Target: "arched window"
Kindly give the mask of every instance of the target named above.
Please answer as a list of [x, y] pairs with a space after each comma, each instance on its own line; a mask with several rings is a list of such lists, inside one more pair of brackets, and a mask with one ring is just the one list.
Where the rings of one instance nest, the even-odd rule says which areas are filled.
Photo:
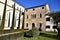
[[36, 24], [32, 23], [32, 27], [35, 27], [35, 25]]

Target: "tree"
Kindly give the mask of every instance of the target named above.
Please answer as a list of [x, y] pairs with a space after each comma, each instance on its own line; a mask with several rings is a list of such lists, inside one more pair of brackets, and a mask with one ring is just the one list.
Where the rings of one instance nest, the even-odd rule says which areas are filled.
[[50, 16], [53, 18], [54, 22], [54, 23], [58, 24], [56, 23], [60, 22], [60, 12], [53, 12], [55, 13], [51, 13]]
[[58, 23], [60, 22], [60, 12], [55, 12], [48, 14], [48, 15], [52, 17], [55, 24], [56, 24], [58, 32], [59, 37], [60, 35], [60, 27], [58, 27]]

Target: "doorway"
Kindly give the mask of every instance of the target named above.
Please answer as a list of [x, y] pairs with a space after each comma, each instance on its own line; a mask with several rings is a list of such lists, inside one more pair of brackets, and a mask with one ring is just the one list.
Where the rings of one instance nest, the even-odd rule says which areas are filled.
[[32, 23], [32, 27], [35, 27], [35, 25], [36, 24]]
[[42, 28], [41, 30], [42, 26], [42, 23], [40, 23], [39, 26], [39, 31], [42, 31]]

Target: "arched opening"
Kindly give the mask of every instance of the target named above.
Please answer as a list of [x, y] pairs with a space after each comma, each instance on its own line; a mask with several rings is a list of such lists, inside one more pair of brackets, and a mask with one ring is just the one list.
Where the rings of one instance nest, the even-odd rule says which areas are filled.
[[40, 23], [39, 26], [39, 31], [42, 31], [42, 28], [41, 30], [42, 26], [42, 23]]
[[32, 23], [32, 27], [35, 27], [35, 25], [36, 24]]

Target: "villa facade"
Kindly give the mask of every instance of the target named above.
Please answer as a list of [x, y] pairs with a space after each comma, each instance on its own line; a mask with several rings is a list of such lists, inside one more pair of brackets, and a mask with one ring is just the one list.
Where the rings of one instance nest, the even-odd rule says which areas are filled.
[[36, 6], [30, 8], [26, 8], [25, 11], [24, 17], [25, 15], [24, 20], [24, 29], [29, 29], [30, 30], [35, 27], [43, 31], [48, 31], [51, 32], [49, 31], [55, 32], [53, 31], [57, 32], [57, 28], [56, 30], [57, 26], [53, 23], [53, 18], [45, 14], [49, 14], [50, 12], [49, 5], [47, 4], [44, 5]]
[[57, 30], [57, 26], [58, 25], [54, 24], [53, 18], [47, 15], [46, 16], [46, 31], [58, 32]]
[[12, 0], [4, 0], [0, 0], [0, 26], [1, 24], [3, 15], [5, 4], [6, 1], [7, 1], [6, 10], [5, 20], [4, 25], [4, 30], [10, 30], [12, 25], [13, 13], [13, 8], [15, 3], [15, 9], [14, 22], [14, 29], [17, 29], [19, 20], [19, 13], [20, 15], [20, 27], [19, 27], [21, 30], [22, 26], [23, 17], [22, 13], [24, 12], [25, 8], [14, 1]]
[[50, 10], [48, 4], [44, 4], [46, 5], [37, 6], [33, 6], [35, 7], [28, 8], [25, 10], [25, 14], [23, 15], [25, 15], [24, 22], [24, 29], [29, 29], [30, 30], [34, 27], [35, 27], [42, 30], [42, 31], [46, 31], [46, 16], [44, 16], [50, 12]]

